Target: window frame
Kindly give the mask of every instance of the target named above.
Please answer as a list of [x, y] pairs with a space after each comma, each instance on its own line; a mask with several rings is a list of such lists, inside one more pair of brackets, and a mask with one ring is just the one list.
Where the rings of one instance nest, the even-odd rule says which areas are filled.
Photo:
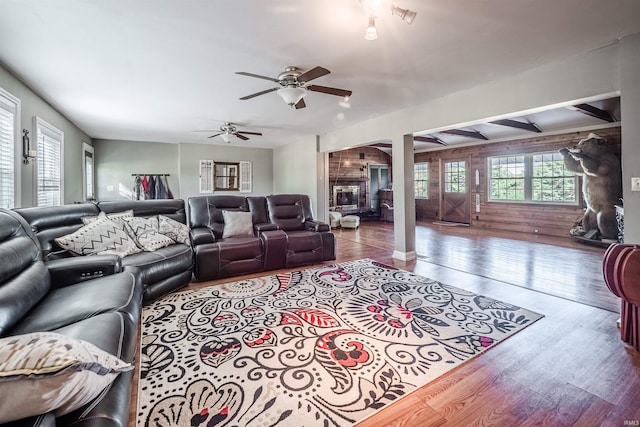
[[[8, 206], [9, 209], [21, 207], [21, 170], [20, 166], [22, 163], [22, 143], [21, 120], [21, 100], [0, 86], [0, 97], [2, 97], [7, 104], [13, 104], [14, 112], [13, 135], [12, 154], [13, 152], [13, 206]], [[11, 146], [6, 147], [11, 149]]]
[[43, 163], [43, 154], [40, 145], [41, 129], [51, 138], [56, 139], [60, 142], [59, 163], [58, 168], [60, 172], [59, 179], [59, 197], [60, 205], [64, 204], [64, 150], [64, 132], [57, 128], [38, 116], [34, 116], [34, 126], [36, 138], [37, 155], [36, 162], [36, 167], [34, 168], [35, 206], [53, 206], [51, 205], [40, 205], [40, 196], [41, 188], [39, 183], [40, 179], [39, 171], [41, 166], [44, 167]]
[[[430, 162], [418, 162], [414, 163], [414, 198], [421, 200], [426, 200], [430, 199], [430, 193], [429, 189], [430, 181]], [[426, 168], [426, 179], [422, 180], [416, 179], [416, 166], [425, 164]], [[426, 196], [420, 196], [416, 190], [416, 182], [420, 181], [426, 182], [425, 189]]]
[[[533, 160], [534, 156], [539, 156], [547, 154], [555, 154], [558, 152], [551, 150], [539, 151], [523, 153], [518, 153], [488, 156], [486, 160], [487, 176], [486, 190], [487, 194], [487, 202], [492, 203], [502, 203], [525, 204], [544, 205], [579, 206], [581, 202], [581, 196], [579, 175], [570, 171], [573, 175], [575, 192], [575, 201], [559, 201], [553, 200], [549, 201], [533, 200], [533, 179], [539, 177], [534, 177], [533, 170]], [[505, 158], [508, 157], [523, 157], [525, 170], [523, 180], [524, 178], [524, 200], [516, 200], [494, 199], [491, 196], [492, 180], [494, 179], [491, 174], [492, 173], [491, 164], [492, 159], [499, 158]]]

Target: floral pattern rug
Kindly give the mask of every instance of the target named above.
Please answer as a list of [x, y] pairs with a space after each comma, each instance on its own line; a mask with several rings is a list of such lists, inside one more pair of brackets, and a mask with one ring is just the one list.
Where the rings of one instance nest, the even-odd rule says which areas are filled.
[[232, 282], [201, 289], [171, 294], [144, 307], [137, 426], [350, 426], [475, 356], [541, 318], [540, 314], [365, 259], [346, 263]]

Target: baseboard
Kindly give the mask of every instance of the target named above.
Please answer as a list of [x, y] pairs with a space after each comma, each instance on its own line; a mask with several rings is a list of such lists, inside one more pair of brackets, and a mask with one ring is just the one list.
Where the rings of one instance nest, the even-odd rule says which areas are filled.
[[397, 259], [403, 261], [408, 261], [415, 260], [416, 258], [416, 252], [414, 251], [404, 252], [398, 251], [394, 251], [392, 257], [392, 258]]

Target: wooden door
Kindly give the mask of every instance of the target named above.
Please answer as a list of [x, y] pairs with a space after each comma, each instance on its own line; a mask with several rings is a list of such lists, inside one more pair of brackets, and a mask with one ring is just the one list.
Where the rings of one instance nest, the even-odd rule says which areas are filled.
[[469, 195], [468, 166], [469, 163], [467, 159], [445, 160], [441, 169], [442, 197], [442, 204], [441, 209], [443, 221], [465, 223], [470, 224], [470, 206]]

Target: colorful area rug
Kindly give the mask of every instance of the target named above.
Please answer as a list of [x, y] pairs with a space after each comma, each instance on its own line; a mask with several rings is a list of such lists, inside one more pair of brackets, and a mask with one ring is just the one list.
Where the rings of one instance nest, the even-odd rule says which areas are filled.
[[171, 294], [144, 308], [137, 422], [139, 426], [350, 426], [466, 361], [541, 318], [539, 314], [366, 259], [352, 262], [232, 282], [203, 289]]

